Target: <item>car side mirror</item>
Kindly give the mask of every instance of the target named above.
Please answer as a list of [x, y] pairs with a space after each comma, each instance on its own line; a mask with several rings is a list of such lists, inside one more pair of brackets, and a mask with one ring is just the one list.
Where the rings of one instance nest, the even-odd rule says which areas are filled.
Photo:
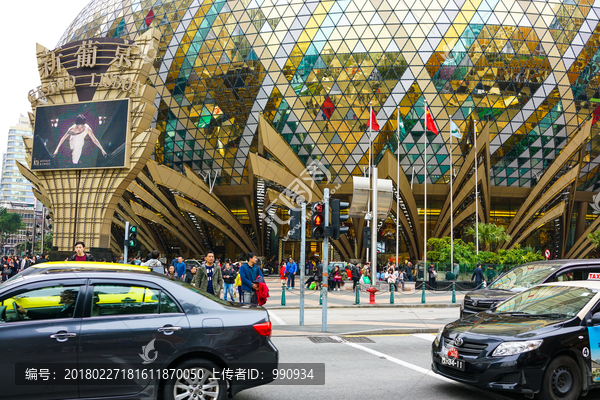
[[595, 326], [600, 325], [600, 312], [597, 312], [593, 314], [591, 319], [589, 319], [586, 321], [588, 326]]

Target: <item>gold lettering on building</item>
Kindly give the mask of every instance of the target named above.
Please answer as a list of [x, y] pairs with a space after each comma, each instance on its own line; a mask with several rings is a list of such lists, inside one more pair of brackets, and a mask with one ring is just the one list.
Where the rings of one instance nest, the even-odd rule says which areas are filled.
[[95, 67], [98, 47], [95, 45], [99, 42], [94, 42], [90, 41], [84, 41], [75, 54], [77, 57], [77, 68], [88, 67], [92, 68]]
[[41, 72], [43, 78], [47, 78], [51, 76], [55, 73], [60, 73], [62, 68], [61, 64], [61, 60], [62, 54], [58, 54], [62, 49], [60, 47], [52, 51], [46, 51], [39, 56], [40, 61], [39, 68]]
[[71, 75], [66, 78], [59, 78], [55, 80], [51, 81], [46, 85], [41, 85], [29, 91], [28, 96], [29, 101], [33, 103], [34, 102], [39, 99], [43, 99], [48, 95], [52, 95], [60, 92], [66, 89], [73, 89], [76, 84], [76, 77]]
[[99, 75], [95, 74], [92, 74], [92, 80], [90, 86], [96, 87], [100, 86], [105, 88], [120, 89], [126, 92], [132, 92], [139, 96], [141, 84], [130, 77], [118, 74], [104, 73]]
[[114, 62], [118, 68], [122, 68], [125, 64], [125, 67], [130, 68], [132, 64], [131, 57], [131, 46], [126, 46], [125, 48], [121, 48], [121, 46], [117, 46], [114, 59], [108, 64], [112, 65]]

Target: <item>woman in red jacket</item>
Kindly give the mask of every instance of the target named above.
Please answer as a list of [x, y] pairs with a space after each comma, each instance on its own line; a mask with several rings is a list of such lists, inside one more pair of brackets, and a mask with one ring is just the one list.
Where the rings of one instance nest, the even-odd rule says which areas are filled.
[[262, 307], [267, 301], [267, 297], [269, 297], [269, 290], [261, 275], [254, 280], [252, 287], [253, 291], [252, 298], [252, 304], [256, 304]]
[[279, 274], [280, 278], [282, 281], [287, 279], [286, 276], [286, 260], [282, 261], [280, 266], [279, 269]]

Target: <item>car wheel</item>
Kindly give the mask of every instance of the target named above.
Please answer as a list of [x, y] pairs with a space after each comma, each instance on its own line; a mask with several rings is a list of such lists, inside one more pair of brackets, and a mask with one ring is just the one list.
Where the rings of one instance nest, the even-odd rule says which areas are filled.
[[226, 382], [220, 377], [222, 368], [207, 360], [201, 359], [192, 359], [184, 362], [177, 366], [175, 374], [167, 380], [163, 388], [163, 399], [168, 400], [224, 400], [227, 396], [227, 389]]
[[575, 400], [579, 397], [581, 389], [581, 371], [576, 361], [570, 357], [566, 356], [559, 356], [551, 361], [545, 372], [539, 397], [543, 400]]

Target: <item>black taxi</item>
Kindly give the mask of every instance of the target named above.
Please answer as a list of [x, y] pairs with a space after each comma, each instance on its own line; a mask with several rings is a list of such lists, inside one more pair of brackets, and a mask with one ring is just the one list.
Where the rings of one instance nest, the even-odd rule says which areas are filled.
[[589, 280], [549, 283], [527, 289], [505, 301], [490, 310], [473, 314], [442, 327], [439, 331], [432, 345], [432, 368], [434, 372], [451, 379], [488, 389], [521, 393], [531, 398], [536, 394], [543, 400], [574, 400], [592, 390], [596, 397], [600, 395], [600, 323], [600, 281]]
[[511, 297], [515, 294], [528, 288], [545, 283], [580, 280], [587, 280], [590, 275], [600, 273], [600, 259], [576, 259], [574, 260], [560, 260], [538, 261], [520, 265], [501, 275], [485, 288], [467, 292], [462, 303], [460, 314], [462, 318], [468, 315], [487, 310]]

